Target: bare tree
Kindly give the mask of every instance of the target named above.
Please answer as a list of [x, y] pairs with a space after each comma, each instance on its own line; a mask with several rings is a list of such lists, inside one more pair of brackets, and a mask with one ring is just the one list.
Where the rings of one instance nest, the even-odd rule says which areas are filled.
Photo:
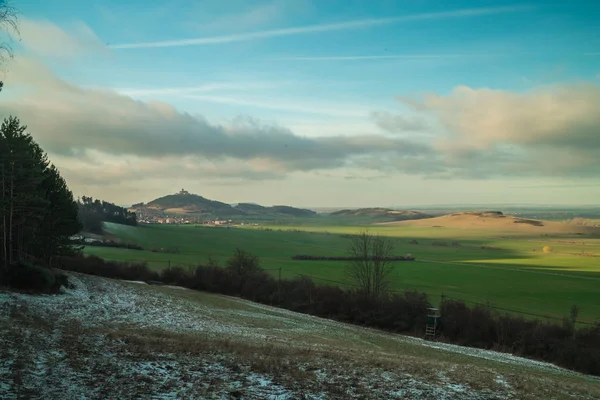
[[[0, 30], [5, 31], [8, 35], [9, 39], [13, 37], [13, 35], [19, 37], [18, 20], [17, 16], [18, 14], [15, 8], [6, 0], [0, 0]], [[5, 41], [0, 43], [0, 65], [4, 66], [8, 60], [13, 58], [13, 54], [12, 47], [9, 42]], [[0, 81], [0, 91], [3, 86], [3, 82]]]
[[365, 231], [354, 237], [353, 237], [348, 249], [350, 260], [347, 266], [346, 271], [348, 277], [359, 289], [365, 296], [371, 300], [377, 300], [388, 291], [391, 283], [391, 275], [393, 271], [392, 257], [395, 249], [394, 242], [389, 238], [373, 235]]
[[[13, 34], [19, 35], [17, 13], [15, 9], [5, 0], [0, 0], [0, 29], [6, 31], [10, 39]], [[2, 230], [1, 234], [2, 238], [2, 251], [3, 257], [7, 257], [8, 250], [7, 241], [8, 243], [7, 232], [6, 207], [6, 174], [7, 172], [3, 161], [0, 166], [0, 170], [2, 185], [2, 199], [0, 202], [0, 206], [2, 214]], [[12, 59], [13, 55], [12, 48], [8, 42], [0, 42], [0, 66], [5, 66], [7, 59]], [[3, 82], [0, 80], [0, 92], [3, 88]], [[0, 154], [4, 154], [4, 149], [0, 148]], [[6, 258], [4, 263], [6, 266]]]

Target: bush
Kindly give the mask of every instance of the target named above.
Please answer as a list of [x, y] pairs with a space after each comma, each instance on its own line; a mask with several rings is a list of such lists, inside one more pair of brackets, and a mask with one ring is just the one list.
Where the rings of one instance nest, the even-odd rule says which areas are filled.
[[95, 241], [85, 242], [84, 243], [85, 246], [110, 247], [117, 248], [122, 248], [134, 250], [144, 250], [142, 246], [132, 243], [121, 243], [108, 240], [107, 241], [93, 240]]
[[108, 261], [95, 256], [80, 256], [76, 257], [58, 257], [57, 264], [60, 269], [110, 278], [128, 280], [155, 281], [160, 281], [160, 276], [157, 272], [150, 270], [145, 263], [132, 263]]
[[244, 277], [248, 276], [261, 270], [258, 257], [238, 248], [234, 252], [232, 256], [227, 260], [227, 268], [237, 275]]
[[205, 291], [230, 295], [236, 294], [236, 290], [240, 287], [240, 279], [229, 270], [216, 266], [198, 266], [195, 270], [192, 278], [187, 286], [192, 289]]
[[[238, 250], [228, 262], [228, 269], [217, 265], [197, 266], [193, 271], [179, 267], [172, 267], [159, 274], [151, 270], [144, 264], [115, 263], [94, 257], [61, 258], [61, 266], [65, 269], [112, 278], [132, 280], [156, 281], [179, 285], [192, 289], [242, 297], [251, 300], [317, 316], [394, 332], [409, 332], [421, 334], [425, 327], [428, 309], [431, 305], [424, 293], [412, 292], [391, 295], [375, 301], [366, 298], [357, 291], [343, 289], [337, 286], [317, 285], [308, 277], [279, 280], [259, 269], [258, 258]], [[517, 355], [550, 362], [585, 373], [600, 375], [600, 323], [590, 328], [575, 330], [572, 320], [565, 319], [565, 323], [549, 323], [507, 315], [497, 315], [484, 305], [469, 307], [462, 301], [444, 299], [441, 305], [441, 317], [439, 329], [445, 341], [461, 345], [510, 352]], [[41, 277], [50, 272], [56, 283], [60, 278], [48, 269], [32, 266]], [[42, 277], [43, 286], [53, 286]]]
[[187, 270], [182, 267], [178, 266], [174, 266], [163, 270], [160, 274], [160, 281], [170, 285], [187, 286], [189, 282], [193, 275], [193, 272], [188, 269]]
[[[298, 260], [323, 261], [355, 261], [362, 260], [362, 257], [339, 256], [324, 256], [302, 255], [296, 255], [292, 256], [292, 260]], [[381, 257], [383, 259], [389, 261], [410, 261], [415, 259], [410, 255], [403, 256], [399, 256]], [[372, 260], [375, 258], [369, 258]]]
[[13, 264], [3, 271], [1, 281], [9, 287], [20, 290], [37, 293], [59, 293], [61, 285], [65, 283], [66, 278], [60, 275], [58, 282], [53, 271], [49, 268], [22, 261]]
[[522, 356], [549, 362], [584, 373], [600, 375], [600, 323], [592, 327], [575, 330], [572, 322], [567, 319], [562, 323], [550, 323], [537, 320], [528, 320], [508, 314], [499, 316], [493, 315], [488, 308], [480, 305], [470, 308], [461, 301], [449, 300], [443, 300], [441, 308], [441, 330], [444, 338], [453, 343], [467, 346], [505, 351]]

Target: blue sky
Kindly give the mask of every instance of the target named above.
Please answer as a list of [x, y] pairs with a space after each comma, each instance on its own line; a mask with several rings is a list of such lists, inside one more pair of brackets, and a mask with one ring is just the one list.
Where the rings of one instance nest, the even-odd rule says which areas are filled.
[[[225, 201], [254, 201], [268, 204], [285, 202], [301, 206], [358, 206], [451, 203], [591, 203], [600, 196], [597, 174], [600, 161], [594, 160], [594, 151], [600, 152], [597, 110], [592, 104], [600, 95], [600, 4], [589, 1], [540, 1], [528, 3], [501, 1], [280, 1], [127, 1], [20, 1], [16, 5], [22, 15], [22, 42], [15, 44], [16, 62], [28, 62], [37, 78], [42, 67], [49, 75], [35, 85], [24, 76], [11, 79], [17, 64], [7, 67], [5, 110], [32, 116], [32, 132], [60, 168], [76, 194], [91, 194], [124, 203], [143, 201], [181, 188]], [[51, 103], [48, 81], [60, 79], [81, 89], [78, 100], [61, 88]], [[51, 129], [41, 112], [56, 113], [61, 100], [74, 111], [61, 116], [63, 123]], [[97, 136], [109, 135], [102, 143], [79, 129], [87, 120]], [[168, 137], [183, 144], [180, 149], [157, 151]], [[282, 156], [272, 145], [283, 138], [293, 139]], [[243, 135], [253, 135], [253, 150], [245, 154], [235, 146], [250, 146]], [[150, 130], [173, 119], [173, 132]], [[19, 96], [19, 84], [30, 87], [30, 97]], [[403, 184], [412, 187], [410, 195], [397, 188]], [[129, 144], [142, 141], [147, 148], [140, 150]], [[115, 106], [134, 99], [137, 105]], [[88, 171], [95, 179], [86, 179], [82, 171]]]

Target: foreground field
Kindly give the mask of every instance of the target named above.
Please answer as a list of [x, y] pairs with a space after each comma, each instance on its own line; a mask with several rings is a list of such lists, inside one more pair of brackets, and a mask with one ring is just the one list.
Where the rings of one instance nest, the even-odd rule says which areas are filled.
[[76, 399], [81, 398], [153, 398], [157, 399], [200, 398], [290, 399], [295, 398], [330, 399], [364, 398], [445, 399], [509, 399], [568, 398], [595, 399], [600, 392], [599, 379], [570, 372], [551, 365], [494, 352], [464, 348], [369, 330], [226, 297], [167, 287], [157, 287], [74, 274], [70, 279], [75, 287], [58, 296], [33, 296], [0, 292], [0, 398]]
[[[561, 318], [566, 315], [574, 303], [581, 308], [580, 320], [592, 322], [600, 316], [600, 304], [597, 300], [600, 295], [600, 239], [592, 236], [555, 236], [511, 235], [487, 231], [414, 227], [375, 226], [368, 228], [371, 232], [395, 238], [398, 254], [412, 253], [419, 261], [395, 263], [394, 286], [396, 290], [415, 289], [428, 293], [432, 302], [437, 302], [442, 294], [471, 302], [488, 303], [501, 308]], [[106, 227], [111, 234], [125, 241], [138, 243], [148, 250], [140, 251], [110, 248], [88, 247], [85, 252], [116, 260], [147, 261], [154, 268], [165, 268], [169, 265], [192, 265], [205, 262], [209, 256], [224, 262], [237, 246], [260, 256], [262, 266], [275, 275], [281, 267], [282, 277], [296, 277], [302, 273], [321, 283], [346, 284], [343, 262], [294, 261], [290, 258], [296, 254], [329, 255], [343, 255], [348, 245], [348, 235], [360, 232], [365, 227], [331, 226], [264, 227], [260, 229], [217, 228], [154, 225], [135, 227], [110, 224]], [[179, 248], [178, 254], [148, 251], [154, 248], [158, 249]], [[542, 252], [545, 246], [552, 247], [549, 253]], [[460, 247], [451, 246], [455, 240]], [[441, 247], [439, 241], [449, 245]], [[410, 244], [415, 239], [419, 244]]]

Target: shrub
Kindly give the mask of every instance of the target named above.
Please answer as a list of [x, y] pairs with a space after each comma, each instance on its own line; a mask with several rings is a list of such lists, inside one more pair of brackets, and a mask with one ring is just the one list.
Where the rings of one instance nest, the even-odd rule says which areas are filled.
[[[302, 255], [296, 255], [292, 256], [292, 260], [299, 260], [308, 261], [306, 260], [315, 261], [354, 261], [363, 260], [363, 257], [339, 256], [324, 256]], [[394, 261], [409, 261], [414, 260], [414, 257], [409, 257], [406, 255], [404, 256], [396, 256], [380, 257], [379, 260]], [[376, 260], [376, 257], [370, 257], [369, 260]]]
[[232, 274], [230, 270], [216, 266], [198, 266], [195, 270], [192, 278], [187, 286], [192, 289], [224, 294], [229, 295], [235, 295], [237, 289], [240, 285], [240, 280]]
[[173, 266], [161, 271], [160, 276], [160, 281], [170, 285], [187, 286], [193, 274], [189, 269], [187, 270], [182, 267], [178, 266]]
[[277, 281], [270, 275], [265, 272], [259, 272], [251, 275], [243, 282], [243, 285], [240, 291], [240, 296], [246, 299], [253, 301], [272, 305], [278, 303], [278, 294]]
[[[116, 263], [92, 257], [61, 258], [61, 266], [65, 269], [113, 278], [133, 280], [157, 281], [176, 284], [192, 289], [243, 297], [250, 300], [283, 307], [288, 309], [335, 320], [396, 332], [422, 333], [426, 323], [427, 311], [431, 306], [425, 293], [411, 292], [395, 294], [375, 300], [366, 298], [358, 291], [343, 289], [337, 286], [317, 285], [308, 277], [278, 280], [259, 269], [258, 259], [244, 252], [236, 251], [227, 268], [211, 265], [196, 267], [193, 271], [178, 267], [173, 267], [158, 274], [143, 264]], [[600, 375], [600, 323], [588, 328], [575, 330], [573, 321], [576, 316], [576, 312], [563, 323], [549, 323], [508, 315], [497, 315], [484, 305], [469, 307], [462, 301], [444, 299], [440, 307], [441, 317], [439, 329], [444, 340], [461, 345], [505, 351], [518, 355], [550, 362], [585, 373]], [[251, 261], [252, 269], [236, 268], [232, 260]], [[54, 273], [55, 284], [61, 279]], [[41, 268], [43, 274], [51, 270]]]
[[2, 274], [2, 282], [11, 288], [38, 293], [59, 293], [61, 284], [64, 283], [64, 279], [61, 277], [58, 284], [54, 273], [50, 268], [44, 267], [27, 262], [21, 261], [8, 266], [6, 270]]
[[227, 260], [227, 268], [237, 275], [243, 277], [245, 277], [259, 271], [261, 269], [259, 263], [259, 259], [258, 257], [238, 248], [234, 252], [232, 256]]
[[122, 248], [134, 250], [144, 250], [142, 249], [144, 248], [139, 245], [132, 243], [124, 243], [116, 242], [108, 240], [106, 241], [95, 240], [93, 241], [85, 242], [84, 245], [87, 246], [110, 247], [118, 248]]
[[80, 256], [76, 257], [60, 257], [56, 260], [60, 269], [83, 273], [91, 275], [101, 276], [109, 278], [129, 280], [154, 281], [159, 281], [160, 277], [158, 273], [149, 269], [145, 263], [134, 263], [107, 261], [95, 256]]

